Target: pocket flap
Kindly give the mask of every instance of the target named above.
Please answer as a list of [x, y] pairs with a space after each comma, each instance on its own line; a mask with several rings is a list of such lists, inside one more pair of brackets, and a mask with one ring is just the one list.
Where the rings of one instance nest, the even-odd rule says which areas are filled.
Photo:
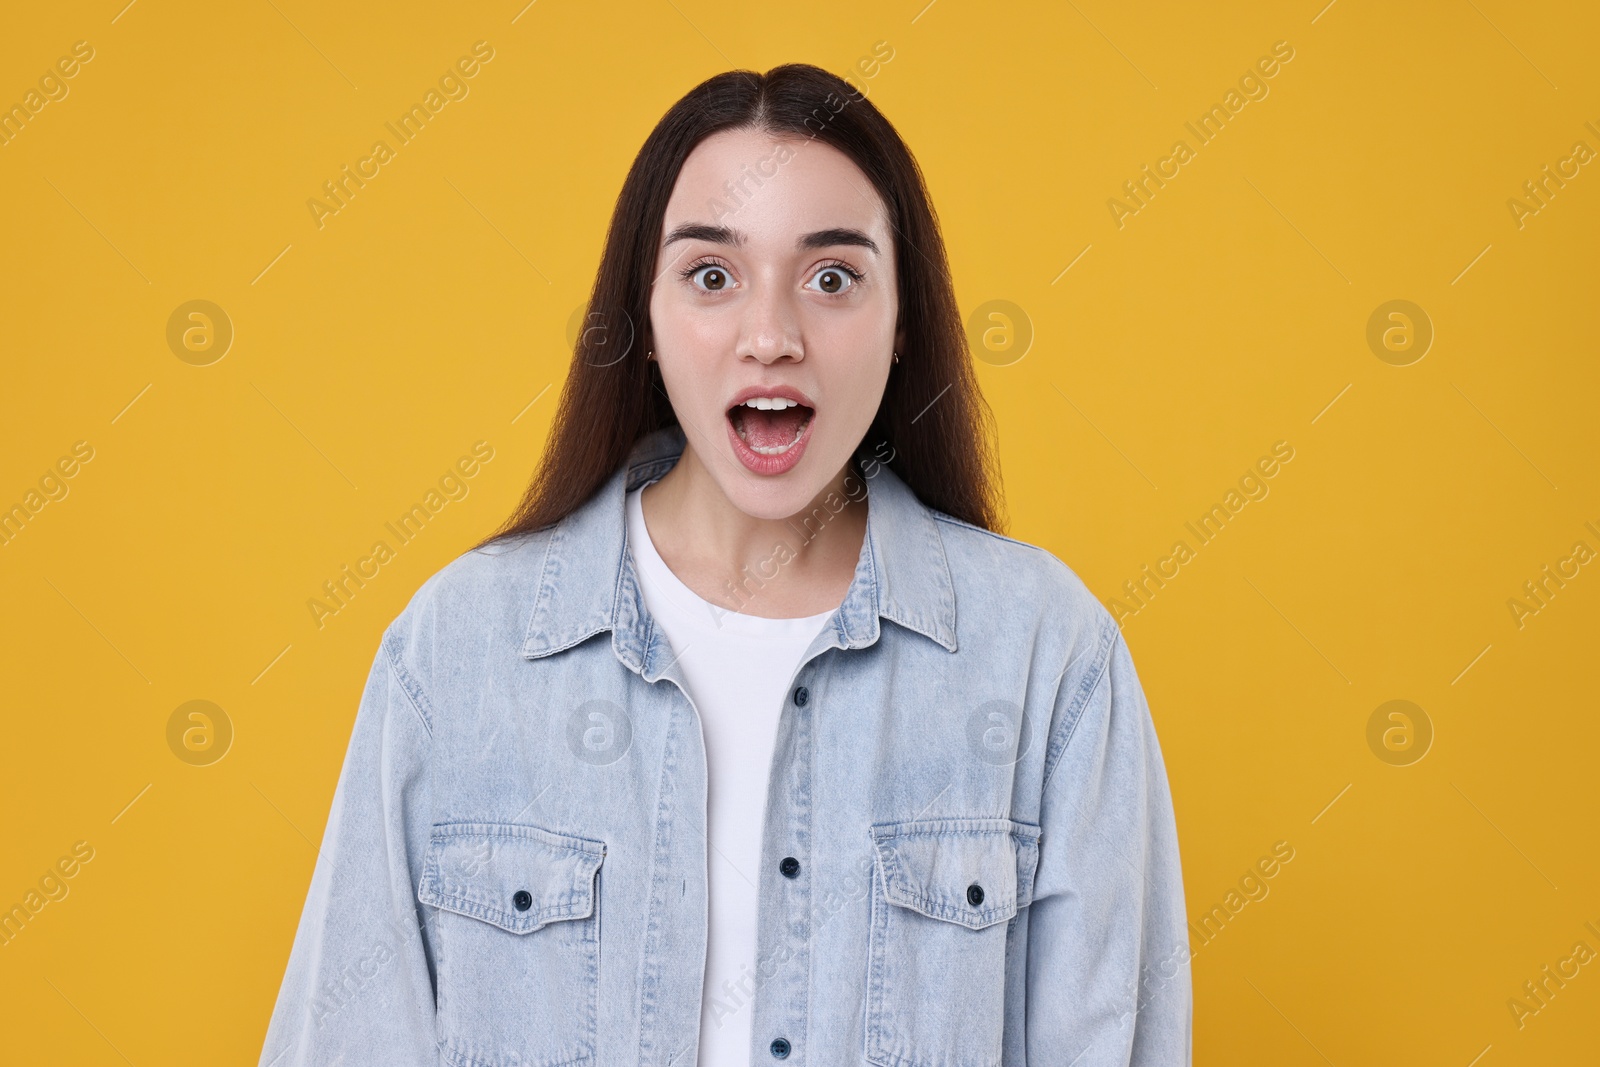
[[1040, 827], [1004, 818], [944, 818], [872, 825], [870, 829], [888, 901], [930, 917], [977, 929], [1011, 918], [1031, 901]]
[[605, 856], [605, 843], [524, 825], [474, 822], [434, 825], [417, 895], [420, 902], [486, 921], [516, 935], [530, 933], [553, 921], [584, 918], [594, 911], [594, 877]]

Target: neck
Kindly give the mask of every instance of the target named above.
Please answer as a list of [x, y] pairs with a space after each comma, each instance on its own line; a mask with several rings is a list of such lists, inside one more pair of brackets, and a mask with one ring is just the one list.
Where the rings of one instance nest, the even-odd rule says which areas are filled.
[[688, 444], [679, 461], [665, 476], [643, 490], [642, 503], [651, 542], [673, 573], [700, 597], [725, 609], [766, 618], [790, 618], [818, 614], [838, 606], [854, 576], [866, 530], [866, 498], [860, 478], [849, 478], [849, 467], [842, 468], [805, 508], [785, 518], [763, 519], [743, 512], [729, 500]]

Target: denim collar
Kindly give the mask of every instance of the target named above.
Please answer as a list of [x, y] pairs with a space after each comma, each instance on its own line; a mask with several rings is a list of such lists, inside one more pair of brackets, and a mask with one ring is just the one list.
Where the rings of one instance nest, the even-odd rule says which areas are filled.
[[[670, 672], [672, 656], [668, 643], [649, 617], [626, 539], [625, 496], [629, 491], [659, 479], [676, 463], [686, 445], [682, 429], [675, 426], [655, 431], [637, 442], [624, 465], [581, 507], [554, 526], [547, 541], [537, 595], [521, 653], [530, 660], [568, 649], [603, 631], [611, 630], [613, 649], [622, 662], [651, 682]], [[868, 498], [866, 533], [853, 578], [840, 607], [812, 646], [858, 648], [876, 643], [880, 617], [923, 635], [952, 652], [956, 651], [955, 600], [949, 566], [933, 513], [892, 470], [881, 464], [866, 481]]]

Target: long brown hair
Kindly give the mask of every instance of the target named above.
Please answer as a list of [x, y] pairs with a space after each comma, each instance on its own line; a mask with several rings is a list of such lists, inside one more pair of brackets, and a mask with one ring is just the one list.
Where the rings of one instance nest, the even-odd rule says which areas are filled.
[[937, 220], [918, 165], [892, 125], [865, 96], [841, 78], [810, 64], [784, 64], [763, 73], [741, 70], [716, 75], [693, 88], [666, 113], [643, 144], [623, 183], [546, 450], [518, 507], [499, 529], [482, 543], [551, 526], [582, 506], [620, 467], [639, 438], [676, 422], [656, 362], [647, 359], [650, 288], [667, 205], [682, 165], [697, 143], [719, 131], [745, 128], [821, 141], [842, 152], [868, 177], [886, 205], [895, 236], [900, 327], [904, 340], [873, 423], [856, 450], [856, 462], [884, 461], [928, 507], [994, 532], [1002, 531], [997, 463], [991, 444], [993, 417], [979, 390]]

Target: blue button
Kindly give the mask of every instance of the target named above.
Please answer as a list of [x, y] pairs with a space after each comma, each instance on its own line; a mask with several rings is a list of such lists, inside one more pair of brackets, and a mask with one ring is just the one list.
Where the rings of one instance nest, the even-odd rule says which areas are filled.
[[793, 697], [796, 706], [803, 707], [807, 705], [809, 698], [809, 692], [806, 686], [801, 686], [796, 689]]
[[780, 1038], [776, 1038], [771, 1042], [770, 1051], [775, 1058], [781, 1059], [786, 1058], [790, 1051], [790, 1044], [786, 1039]]

